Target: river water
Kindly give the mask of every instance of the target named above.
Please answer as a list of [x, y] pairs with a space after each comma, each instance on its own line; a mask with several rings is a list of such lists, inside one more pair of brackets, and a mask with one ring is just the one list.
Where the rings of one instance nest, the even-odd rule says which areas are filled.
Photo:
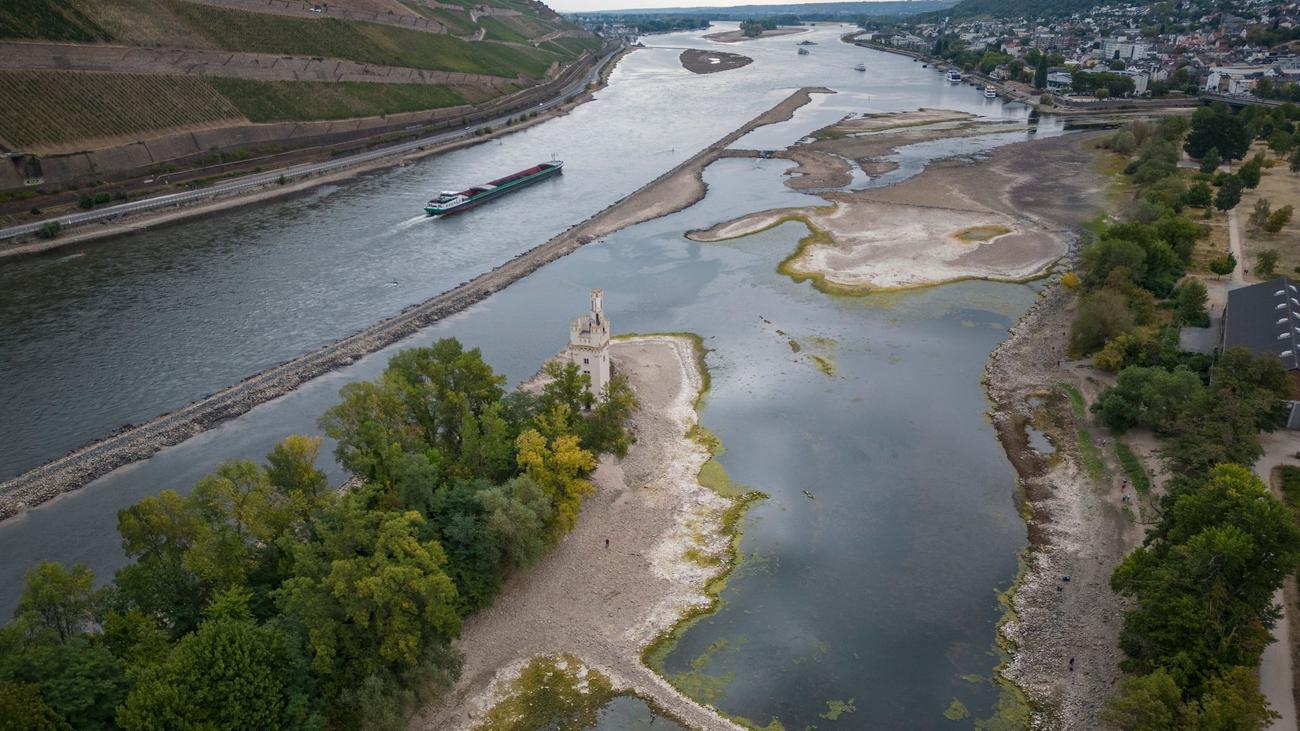
[[[728, 446], [722, 461], [734, 480], [772, 495], [752, 509], [744, 525], [744, 565], [725, 589], [723, 609], [686, 632], [665, 668], [697, 696], [762, 725], [777, 717], [788, 728], [947, 728], [944, 710], [958, 698], [975, 718], [992, 714], [996, 595], [1013, 580], [1025, 532], [1014, 506], [1015, 477], [987, 424], [980, 375], [988, 354], [1035, 296], [1030, 286], [971, 282], [899, 294], [833, 298], [774, 273], [804, 231], [792, 223], [725, 245], [690, 243], [681, 234], [750, 211], [817, 200], [780, 185], [785, 162], [729, 158], [707, 168], [708, 197], [686, 211], [630, 228], [557, 261], [467, 311], [195, 438], [0, 525], [0, 616], [13, 610], [25, 570], [42, 558], [84, 563], [106, 579], [123, 560], [115, 532], [115, 511], [166, 487], [183, 491], [225, 458], [259, 458], [288, 433], [315, 433], [315, 422], [346, 382], [376, 377], [396, 350], [451, 335], [481, 349], [493, 366], [517, 383], [565, 344], [567, 320], [584, 308], [589, 287], [603, 287], [615, 331], [692, 331], [704, 336], [714, 385], [701, 418]], [[717, 47], [693, 34], [663, 35], [624, 60], [595, 100], [569, 115], [504, 139], [312, 193], [87, 247], [84, 257], [62, 253], [0, 265], [1, 474], [12, 475], [122, 425], [141, 421], [346, 334], [501, 263], [632, 191], [802, 86], [826, 85], [841, 93], [817, 96], [789, 122], [755, 131], [738, 145], [780, 148], [847, 113], [948, 107], [996, 117], [1024, 115], [904, 58], [841, 45], [838, 28], [824, 26], [804, 36], [820, 44], [800, 58], [788, 37], [731, 47], [756, 59], [740, 70], [698, 77], [681, 69], [676, 56], [682, 47]], [[435, 222], [416, 215], [431, 190], [462, 187], [550, 157], [566, 160], [566, 174], [464, 216]], [[969, 153], [1025, 137], [1017, 133], [904, 149], [898, 159], [912, 174], [933, 157]], [[633, 703], [610, 709], [617, 719], [644, 719]], [[835, 721], [830, 701], [852, 703]], [[834, 365], [833, 375], [818, 368], [811, 353]]]

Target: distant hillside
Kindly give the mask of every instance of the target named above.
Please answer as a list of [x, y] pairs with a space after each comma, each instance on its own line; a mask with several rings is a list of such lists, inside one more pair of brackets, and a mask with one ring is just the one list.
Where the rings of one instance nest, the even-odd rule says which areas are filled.
[[[213, 135], [213, 129], [247, 129], [250, 124], [309, 122], [429, 113], [411, 122], [464, 114], [477, 106], [551, 80], [579, 58], [600, 49], [603, 42], [534, 0], [278, 0], [0, 0], [0, 150], [47, 156], [118, 147], [194, 129], [208, 135], [200, 152], [224, 149], [244, 138], [264, 145], [278, 144], [272, 133]], [[356, 130], [385, 126], [370, 122], [349, 127]]]
[[808, 20], [852, 19], [873, 16], [902, 16], [942, 10], [952, 7], [958, 0], [886, 0], [879, 2], [823, 2], [770, 5], [752, 5], [721, 7], [691, 7], [609, 10], [582, 12], [581, 16], [610, 15], [665, 15], [682, 16], [699, 15], [718, 20], [729, 20], [759, 18], [776, 15], [791, 15]]
[[944, 14], [954, 17], [976, 17], [980, 16], [999, 17], [1054, 17], [1067, 16], [1103, 4], [1104, 0], [962, 0]]

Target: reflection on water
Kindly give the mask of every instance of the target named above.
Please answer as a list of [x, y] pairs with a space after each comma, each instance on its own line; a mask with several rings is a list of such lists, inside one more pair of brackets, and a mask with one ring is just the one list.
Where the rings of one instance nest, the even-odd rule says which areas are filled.
[[[947, 728], [942, 711], [957, 697], [978, 717], [991, 714], [997, 691], [960, 676], [990, 676], [998, 591], [1013, 579], [1025, 532], [1012, 503], [1015, 478], [987, 424], [980, 375], [988, 354], [1035, 295], [1029, 286], [978, 282], [855, 298], [827, 296], [774, 272], [804, 231], [793, 223], [729, 243], [699, 245], [681, 234], [749, 211], [816, 200], [781, 186], [779, 161], [723, 160], [707, 169], [708, 197], [686, 211], [622, 231], [540, 270], [473, 308], [224, 425], [0, 526], [0, 616], [13, 610], [25, 568], [42, 559], [85, 563], [104, 580], [123, 561], [111, 519], [117, 510], [164, 488], [186, 489], [225, 458], [258, 458], [287, 433], [309, 432], [345, 382], [376, 377], [396, 349], [457, 336], [517, 383], [564, 344], [569, 318], [584, 307], [589, 287], [604, 287], [610, 320], [619, 332], [693, 331], [705, 338], [713, 384], [701, 421], [728, 445], [722, 461], [733, 479], [772, 495], [749, 512], [741, 546], [746, 561], [725, 590], [723, 609], [686, 632], [665, 667], [683, 686], [713, 688], [719, 708], [764, 723], [777, 716], [787, 728]], [[139, 418], [338, 335], [477, 272], [569, 223], [557, 211], [596, 209], [786, 95], [772, 84], [836, 83], [840, 64], [850, 90], [786, 123], [793, 136], [854, 104], [892, 108], [984, 106], [972, 89], [966, 99], [905, 59], [838, 45], [830, 29], [810, 64], [797, 73], [771, 59], [793, 53], [793, 45], [762, 41], [746, 52], [757, 62], [737, 71], [688, 79], [676, 67], [675, 50], [632, 54], [603, 98], [568, 118], [630, 138], [639, 155], [614, 156], [593, 137], [586, 172], [566, 172], [561, 185], [534, 187], [450, 228], [412, 219], [410, 203], [450, 179], [480, 179], [484, 173], [530, 160], [573, 124], [548, 123], [494, 150], [479, 148], [308, 196], [91, 248], [86, 265], [40, 258], [21, 264], [32, 285], [4, 296], [4, 377], [4, 403], [14, 405], [3, 436], [28, 446], [5, 462], [11, 469], [38, 457], [30, 419], [69, 442], [126, 418]], [[649, 720], [632, 698], [610, 706], [608, 729]], [[725, 96], [712, 123], [676, 100]], [[859, 57], [880, 71], [867, 79], [850, 68]], [[682, 34], [654, 39], [668, 46], [694, 42]], [[626, 117], [658, 105], [655, 122]], [[570, 144], [560, 154], [581, 159], [585, 145]], [[0, 276], [13, 284], [19, 268], [4, 267]], [[808, 355], [833, 363], [830, 377]], [[39, 385], [45, 359], [52, 384]]]

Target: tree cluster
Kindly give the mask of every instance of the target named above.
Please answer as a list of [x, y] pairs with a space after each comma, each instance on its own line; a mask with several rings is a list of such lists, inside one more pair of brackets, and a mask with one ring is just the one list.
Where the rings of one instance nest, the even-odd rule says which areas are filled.
[[601, 452], [625, 452], [631, 440], [623, 425], [637, 404], [624, 378], [616, 375], [598, 398], [587, 393], [588, 380], [572, 364], [547, 366], [551, 380], [538, 395], [504, 392], [504, 378], [453, 338], [397, 354], [378, 381], [348, 384], [320, 424], [337, 443], [335, 455], [362, 483], [343, 493], [332, 491], [316, 464], [321, 438], [289, 436], [262, 463], [227, 461], [185, 495], [166, 490], [118, 513], [118, 528], [129, 563], [101, 590], [85, 567], [43, 563], [30, 570], [14, 621], [0, 631], [0, 715], [17, 728], [137, 729], [180, 728], [332, 729], [404, 727], [404, 709], [423, 696], [447, 688], [459, 673], [460, 659], [450, 647], [464, 616], [491, 603], [510, 569], [530, 564], [572, 527], [591, 485], [586, 479]]

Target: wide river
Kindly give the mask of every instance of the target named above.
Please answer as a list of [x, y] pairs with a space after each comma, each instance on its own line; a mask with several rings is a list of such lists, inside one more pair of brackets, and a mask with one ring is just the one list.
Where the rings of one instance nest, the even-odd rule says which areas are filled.
[[[188, 487], [226, 458], [259, 458], [289, 433], [309, 433], [344, 383], [376, 376], [395, 350], [450, 335], [482, 349], [489, 363], [518, 382], [565, 344], [568, 320], [584, 308], [589, 287], [602, 287], [616, 332], [694, 331], [705, 337], [714, 384], [701, 418], [727, 445], [723, 462], [733, 479], [772, 495], [752, 509], [744, 525], [744, 565], [725, 589], [723, 609], [691, 628], [668, 659], [667, 670], [697, 696], [762, 725], [777, 717], [788, 728], [951, 728], [943, 713], [956, 698], [972, 713], [965, 725], [995, 712], [997, 594], [1013, 581], [1025, 532], [1014, 505], [1015, 477], [988, 424], [980, 376], [988, 354], [1035, 297], [1031, 286], [970, 282], [899, 294], [831, 298], [774, 272], [803, 232], [790, 224], [729, 244], [693, 244], [681, 234], [749, 211], [815, 200], [781, 186], [781, 162], [729, 159], [709, 166], [707, 198], [683, 212], [624, 230], [552, 264], [465, 312], [154, 457], [0, 524], [0, 617], [13, 611], [26, 569], [43, 558], [87, 564], [104, 580], [124, 561], [115, 531], [116, 512], [147, 494]], [[839, 94], [818, 95], [789, 122], [757, 130], [736, 146], [780, 149], [847, 113], [943, 108], [1014, 119], [1025, 114], [907, 59], [841, 44], [839, 27], [820, 26], [810, 33], [728, 47], [756, 59], [749, 67], [712, 75], [690, 75], [676, 61], [682, 47], [718, 48], [695, 33], [655, 36], [619, 64], [609, 86], [571, 114], [493, 142], [283, 200], [89, 246], [81, 256], [64, 252], [0, 264], [0, 478], [12, 476], [125, 424], [142, 421], [349, 333], [495, 266], [610, 204], [803, 86], [828, 86]], [[431, 191], [463, 187], [553, 156], [566, 160], [566, 174], [463, 216], [434, 222], [419, 213]], [[905, 148], [891, 181], [914, 173], [935, 157], [974, 153], [1025, 137], [1022, 132]], [[609, 728], [645, 722], [635, 701], [612, 706]], [[815, 367], [810, 352], [835, 364], [832, 376]], [[795, 40], [815, 40], [809, 56], [796, 56]]]

